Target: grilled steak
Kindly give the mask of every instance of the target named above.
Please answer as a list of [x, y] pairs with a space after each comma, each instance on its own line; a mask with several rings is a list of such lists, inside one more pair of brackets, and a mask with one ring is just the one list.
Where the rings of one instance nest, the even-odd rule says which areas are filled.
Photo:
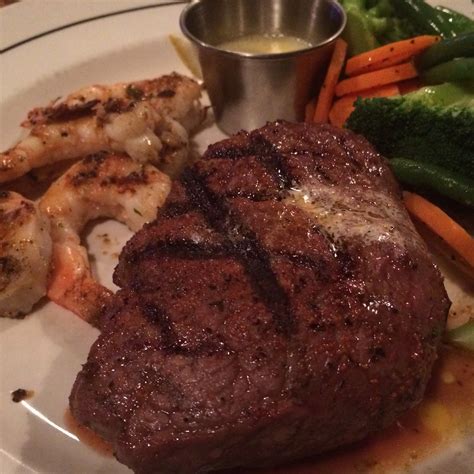
[[249, 133], [243, 132], [209, 147], [204, 157], [175, 182], [166, 205], [158, 219], [138, 232], [126, 245], [113, 278], [121, 288], [105, 312], [100, 335], [76, 381], [69, 401], [74, 417], [113, 443], [117, 458], [138, 473], [194, 473], [239, 466], [265, 466], [313, 455], [360, 439], [394, 421], [403, 412], [421, 400], [431, 370], [449, 306], [441, 278], [403, 208], [398, 187], [385, 162], [363, 138], [331, 126], [277, 122]]

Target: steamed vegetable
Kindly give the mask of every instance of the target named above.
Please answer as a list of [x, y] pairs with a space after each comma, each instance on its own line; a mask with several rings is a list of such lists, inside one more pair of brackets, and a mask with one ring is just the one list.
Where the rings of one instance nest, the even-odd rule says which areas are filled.
[[474, 319], [471, 319], [466, 323], [461, 326], [451, 330], [447, 332], [446, 336], [449, 342], [454, 345], [474, 352]]
[[424, 198], [414, 193], [404, 192], [403, 195], [405, 205], [410, 213], [416, 217], [440, 237], [466, 261], [470, 266], [474, 268], [474, 238], [470, 236], [467, 231], [453, 220], [442, 210]]
[[333, 100], [335, 92], [335, 88], [345, 63], [347, 51], [347, 44], [343, 39], [339, 38], [336, 42], [331, 59], [316, 105], [314, 116], [314, 122], [327, 122], [329, 113]]
[[474, 31], [474, 23], [470, 18], [444, 7], [433, 7], [422, 0], [340, 0], [342, 5], [346, 11], [347, 17], [347, 24], [343, 35], [349, 45], [349, 55], [353, 56], [385, 44], [420, 35], [436, 35], [445, 38], [454, 37], [465, 32]]
[[396, 16], [394, 7], [391, 0], [341, 0], [341, 3], [345, 10], [347, 15], [347, 23], [344, 33], [344, 37], [349, 45], [349, 55], [352, 56], [375, 48], [379, 46], [390, 42], [408, 38], [416, 35], [416, 31], [409, 22]]
[[470, 18], [458, 12], [444, 6], [436, 6], [435, 9], [439, 11], [441, 15], [445, 17], [446, 21], [450, 23], [453, 30], [458, 34], [466, 32], [474, 32], [474, 21]]
[[395, 83], [365, 90], [360, 92], [357, 94], [349, 94], [342, 97], [334, 102], [329, 113], [329, 122], [336, 126], [342, 127], [354, 109], [354, 104], [359, 97], [369, 98], [370, 97], [387, 97], [401, 94], [399, 89]]
[[343, 36], [350, 46], [350, 55], [360, 54], [362, 52], [376, 48], [379, 44], [374, 33], [383, 26], [384, 20], [372, 15], [365, 5], [365, 0], [343, 0], [341, 2], [346, 12], [347, 17], [347, 21]]
[[346, 65], [345, 74], [349, 76], [353, 76], [387, 67], [404, 62], [439, 41], [440, 37], [436, 36], [424, 35], [388, 44], [380, 47], [360, 54], [349, 59]]
[[452, 82], [469, 81], [474, 84], [474, 57], [470, 58], [456, 58], [450, 61], [436, 65], [422, 73], [421, 78], [424, 83], [429, 85], [434, 84], [440, 84], [451, 81]]
[[352, 93], [356, 93], [370, 88], [379, 87], [389, 84], [417, 77], [418, 73], [416, 69], [411, 62], [408, 62], [374, 71], [345, 79], [339, 82], [335, 89], [336, 96], [341, 96]]
[[474, 57], [474, 33], [466, 33], [453, 38], [445, 39], [431, 46], [422, 53], [416, 60], [416, 65], [419, 70], [423, 71], [437, 65], [456, 58], [463, 57]]
[[440, 35], [444, 37], [452, 37], [459, 33], [458, 29], [449, 20], [442, 12], [431, 6], [422, 0], [392, 0], [393, 4], [399, 13], [402, 15], [421, 32], [434, 35]]
[[[437, 166], [448, 171], [460, 174], [474, 181], [474, 84], [456, 85], [448, 83], [442, 85], [426, 87], [406, 95], [386, 98], [357, 99], [354, 110], [345, 125], [354, 131], [363, 135], [383, 154], [389, 158], [401, 157]], [[457, 197], [462, 202], [469, 204], [469, 199]], [[438, 189], [427, 182], [428, 188]], [[445, 193], [440, 185], [438, 191]]]
[[457, 201], [468, 205], [474, 207], [474, 180], [467, 177], [463, 174], [450, 171], [438, 166], [428, 163], [400, 158], [394, 158], [390, 160], [391, 168], [398, 180], [406, 184], [421, 190], [431, 190]]

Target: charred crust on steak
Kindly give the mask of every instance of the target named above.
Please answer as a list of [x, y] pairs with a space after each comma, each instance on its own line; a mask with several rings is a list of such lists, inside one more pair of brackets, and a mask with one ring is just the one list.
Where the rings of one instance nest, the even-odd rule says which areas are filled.
[[187, 214], [193, 210], [191, 203], [187, 202], [184, 203], [180, 202], [172, 202], [165, 206], [165, 208], [160, 211], [160, 216], [166, 218], [177, 217], [184, 214]]
[[232, 249], [232, 253], [244, 266], [254, 289], [267, 306], [274, 317], [276, 327], [278, 331], [289, 336], [294, 329], [293, 318], [290, 313], [290, 304], [287, 295], [279, 283], [272, 269], [268, 253], [261, 245], [254, 232], [243, 224], [232, 212], [225, 203], [210, 191], [206, 185], [204, 180], [199, 177], [198, 173], [193, 173], [188, 169], [183, 174], [181, 178], [190, 200], [201, 212], [213, 228], [223, 236], [227, 245]]
[[168, 241], [151, 242], [139, 252], [133, 253], [129, 256], [129, 263], [137, 262], [141, 259], [159, 255], [177, 258], [186, 258], [204, 260], [208, 258], [217, 258], [231, 255], [231, 249], [224, 244], [211, 245], [206, 243], [198, 243], [185, 239], [177, 241], [168, 240]]
[[159, 326], [161, 335], [161, 341], [160, 348], [166, 354], [170, 354], [181, 355], [189, 357], [194, 357], [211, 356], [222, 351], [229, 351], [225, 343], [217, 336], [213, 335], [212, 330], [205, 328], [202, 339], [193, 344], [178, 335], [174, 329], [169, 317], [163, 309], [153, 304], [145, 303], [142, 308], [145, 318], [153, 324]]
[[399, 188], [385, 160], [359, 135], [327, 125], [276, 122], [251, 132], [243, 132], [210, 146], [202, 159], [173, 184], [168, 200], [155, 222], [146, 225], [124, 246], [113, 280], [121, 288], [109, 302], [101, 320], [102, 331], [73, 387], [69, 402], [74, 416], [113, 444], [117, 458], [139, 474], [206, 472], [234, 467], [272, 465], [312, 455], [356, 441], [395, 421], [399, 415], [421, 400], [435, 357], [449, 307], [441, 277], [403, 207]]

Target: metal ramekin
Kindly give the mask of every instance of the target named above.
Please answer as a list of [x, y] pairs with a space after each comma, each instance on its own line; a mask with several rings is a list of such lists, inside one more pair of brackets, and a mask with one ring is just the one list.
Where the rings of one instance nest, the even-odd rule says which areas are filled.
[[[252, 129], [263, 125], [268, 121], [280, 119], [299, 121], [303, 119], [305, 106], [320, 84], [335, 41], [345, 27], [346, 15], [341, 6], [334, 0], [199, 0], [191, 3], [183, 11], [180, 18], [180, 25], [184, 34], [197, 46], [205, 83], [211, 101], [218, 126], [229, 135], [241, 129]], [[218, 44], [249, 34], [285, 34], [298, 37], [310, 43], [312, 47], [291, 52], [275, 54], [254, 54], [230, 52], [219, 48]]]

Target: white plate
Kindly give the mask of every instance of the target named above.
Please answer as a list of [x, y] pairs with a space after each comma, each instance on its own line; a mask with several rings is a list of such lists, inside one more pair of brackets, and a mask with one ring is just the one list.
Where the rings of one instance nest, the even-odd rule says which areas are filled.
[[[1, 35], [0, 42], [1, 64], [0, 146], [2, 150], [12, 145], [20, 136], [19, 124], [29, 109], [86, 84], [148, 78], [175, 71], [187, 73], [168, 43], [167, 34], [178, 33], [178, 17], [183, 5], [170, 5], [163, 2], [140, 0], [68, 0], [44, 1], [26, 0], [0, 9]], [[67, 311], [51, 303], [46, 303], [23, 321], [0, 320], [0, 470], [1, 474], [44, 473], [97, 474], [131, 472], [115, 460], [103, 457], [79, 442], [73, 433], [69, 433], [64, 419], [69, 393], [76, 375], [87, 356], [89, 348], [97, 336], [97, 331]], [[98, 257], [95, 270], [103, 283], [112, 289], [111, 274], [116, 262], [114, 255], [131, 235], [125, 226], [109, 221], [98, 224], [87, 237], [90, 252]], [[215, 127], [211, 127], [195, 138], [201, 150], [223, 136]], [[34, 397], [20, 404], [11, 403], [10, 392], [20, 387], [34, 390]], [[449, 4], [469, 13], [471, 0], [458, 0]], [[113, 243], [105, 245], [99, 235], [108, 232]], [[447, 472], [439, 463], [434, 472]], [[456, 474], [469, 472], [460, 467]]]

